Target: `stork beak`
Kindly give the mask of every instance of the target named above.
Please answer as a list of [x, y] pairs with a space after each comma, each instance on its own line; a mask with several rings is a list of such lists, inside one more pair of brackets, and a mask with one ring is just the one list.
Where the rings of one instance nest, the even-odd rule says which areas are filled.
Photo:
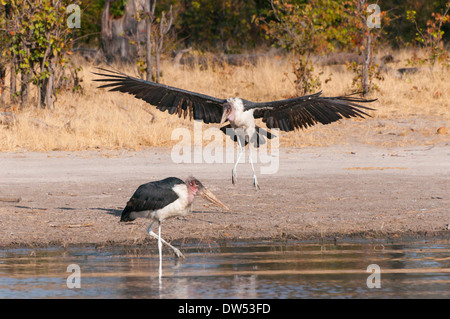
[[223, 208], [228, 211], [230, 209], [218, 199], [217, 199], [215, 195], [205, 187], [204, 187], [200, 189], [199, 190], [199, 194], [204, 198], [216, 205]]
[[220, 123], [221, 126], [227, 119], [228, 115], [227, 108], [224, 108], [222, 117]]

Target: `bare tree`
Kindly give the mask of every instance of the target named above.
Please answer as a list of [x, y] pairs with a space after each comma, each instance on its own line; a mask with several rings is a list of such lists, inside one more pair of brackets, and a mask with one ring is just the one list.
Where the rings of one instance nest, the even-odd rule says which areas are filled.
[[[158, 24], [156, 13], [157, 0], [131, 0], [127, 1], [123, 11], [123, 15], [114, 17], [110, 14], [111, 3], [115, 0], [106, 0], [102, 18], [102, 37], [103, 49], [108, 60], [114, 60], [118, 58], [124, 61], [133, 61], [137, 56], [137, 62], [138, 72], [142, 78], [146, 77], [146, 80], [159, 82], [160, 78], [160, 61], [163, 48], [165, 35], [169, 32], [173, 22], [174, 17], [172, 7], [170, 6], [169, 15], [163, 12]], [[145, 29], [145, 36], [141, 31]]]
[[6, 70], [7, 70], [5, 65], [1, 64], [0, 67], [0, 106], [5, 104], [5, 99], [4, 95], [6, 84], [5, 86], [6, 74]]
[[[20, 72], [21, 72], [20, 85], [20, 90], [21, 106], [24, 107], [28, 106], [31, 76], [31, 72], [30, 71], [25, 69], [21, 69]], [[26, 54], [29, 55], [29, 50], [26, 50]]]
[[[362, 74], [362, 87], [363, 95], [369, 94], [369, 70], [372, 63], [372, 43], [371, 30], [367, 27], [364, 33], [365, 48], [362, 53], [363, 57]], [[365, 12], [367, 1], [365, 0], [357, 0], [357, 8], [358, 16], [362, 20], [364, 28], [367, 24]]]
[[149, 0], [145, 3], [146, 17], [146, 67], [146, 80], [152, 81], [153, 62], [152, 57], [152, 45], [153, 47], [152, 38], [152, 26], [155, 18], [156, 0]]
[[169, 17], [169, 19], [166, 18], [165, 12], [163, 12], [161, 18], [158, 32], [155, 33], [155, 48], [156, 70], [156, 82], [158, 82], [159, 84], [160, 78], [160, 59], [162, 51], [163, 51], [164, 37], [169, 31], [172, 25], [173, 21], [173, 15], [172, 6], [170, 6]]
[[10, 93], [10, 102], [14, 105], [17, 101], [16, 95], [17, 87], [16, 71], [17, 67], [17, 59], [15, 54], [12, 54], [12, 57], [10, 69], [10, 89], [9, 87]]
[[106, 57], [110, 61], [115, 61], [119, 60], [124, 61], [132, 61], [136, 55], [136, 48], [134, 44], [143, 41], [143, 35], [139, 30], [143, 30], [142, 22], [137, 21], [136, 16], [141, 8], [145, 8], [149, 0], [127, 0], [121, 16], [113, 16], [111, 13], [111, 5], [114, 0], [105, 0], [105, 6], [102, 15], [102, 29], [101, 33], [102, 43], [102, 47]]

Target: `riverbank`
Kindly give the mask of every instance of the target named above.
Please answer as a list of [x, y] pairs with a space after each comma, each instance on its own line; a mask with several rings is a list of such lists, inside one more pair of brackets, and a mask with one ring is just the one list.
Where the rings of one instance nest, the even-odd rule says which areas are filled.
[[150, 221], [139, 219], [131, 223], [119, 223], [121, 211], [137, 187], [146, 182], [172, 176], [183, 178], [193, 175], [205, 184], [222, 201], [230, 208], [229, 213], [212, 206], [200, 198], [195, 201], [193, 213], [184, 218], [177, 218], [163, 222], [162, 237], [181, 246], [185, 243], [200, 243], [205, 244], [223, 241], [298, 239], [386, 238], [423, 237], [450, 237], [450, 161], [450, 147], [446, 142], [439, 145], [392, 148], [361, 146], [339, 146], [296, 149], [280, 149], [279, 155], [271, 157], [280, 165], [275, 174], [261, 174], [261, 169], [269, 165], [261, 162], [256, 165], [261, 190], [255, 191], [252, 185], [250, 164], [244, 162], [238, 166], [238, 182], [236, 186], [231, 185], [231, 163], [215, 164], [173, 164], [169, 148], [151, 148], [137, 152], [115, 151], [55, 152], [42, 153], [26, 152], [0, 154], [0, 247], [60, 246], [93, 244], [100, 245], [116, 244], [131, 245], [156, 243], [145, 233]]

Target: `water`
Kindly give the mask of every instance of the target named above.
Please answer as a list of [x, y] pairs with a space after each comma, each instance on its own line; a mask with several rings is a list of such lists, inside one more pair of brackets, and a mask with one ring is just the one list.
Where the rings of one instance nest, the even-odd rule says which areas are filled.
[[[235, 298], [439, 298], [450, 298], [450, 243], [444, 241], [392, 243], [380, 242], [346, 242], [341, 244], [293, 243], [271, 243], [267, 242], [230, 244], [212, 247], [186, 246], [181, 247], [186, 259], [182, 262], [177, 262], [168, 250], [164, 250], [162, 279], [158, 277], [159, 260], [157, 251], [153, 247], [134, 249], [119, 247], [98, 248], [92, 247], [0, 250], [0, 298]], [[379, 265], [381, 272], [379, 279], [368, 283], [380, 283], [381, 288], [369, 288], [366, 281], [370, 275], [375, 276], [366, 269], [371, 264]], [[80, 271], [80, 288], [68, 288], [67, 282], [77, 284], [74, 272], [67, 272], [67, 266], [77, 264]]]

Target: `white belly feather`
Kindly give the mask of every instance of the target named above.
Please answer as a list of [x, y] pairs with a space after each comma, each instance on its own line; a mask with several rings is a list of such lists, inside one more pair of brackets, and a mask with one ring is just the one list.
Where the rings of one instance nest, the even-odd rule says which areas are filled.
[[255, 131], [255, 123], [253, 114], [254, 110], [244, 111], [244, 107], [241, 99], [237, 98], [230, 98], [226, 100], [233, 106], [234, 112], [234, 120], [229, 122], [234, 129], [240, 128], [245, 131], [246, 135], [252, 136]]
[[181, 185], [176, 185], [173, 189], [179, 197], [178, 199], [166, 206], [160, 209], [152, 211], [151, 210], [136, 212], [132, 212], [130, 215], [134, 218], [140, 217], [147, 218], [152, 218], [161, 221], [165, 219], [177, 216], [183, 216], [191, 212], [192, 204], [193, 203], [189, 204], [187, 188], [185, 184], [179, 184]]
[[188, 200], [188, 194], [186, 185], [177, 185], [172, 189], [178, 194], [179, 198], [170, 204], [165, 207], [155, 211], [151, 214], [153, 218], [161, 221], [165, 219], [177, 216], [183, 216], [191, 212], [191, 205]]

